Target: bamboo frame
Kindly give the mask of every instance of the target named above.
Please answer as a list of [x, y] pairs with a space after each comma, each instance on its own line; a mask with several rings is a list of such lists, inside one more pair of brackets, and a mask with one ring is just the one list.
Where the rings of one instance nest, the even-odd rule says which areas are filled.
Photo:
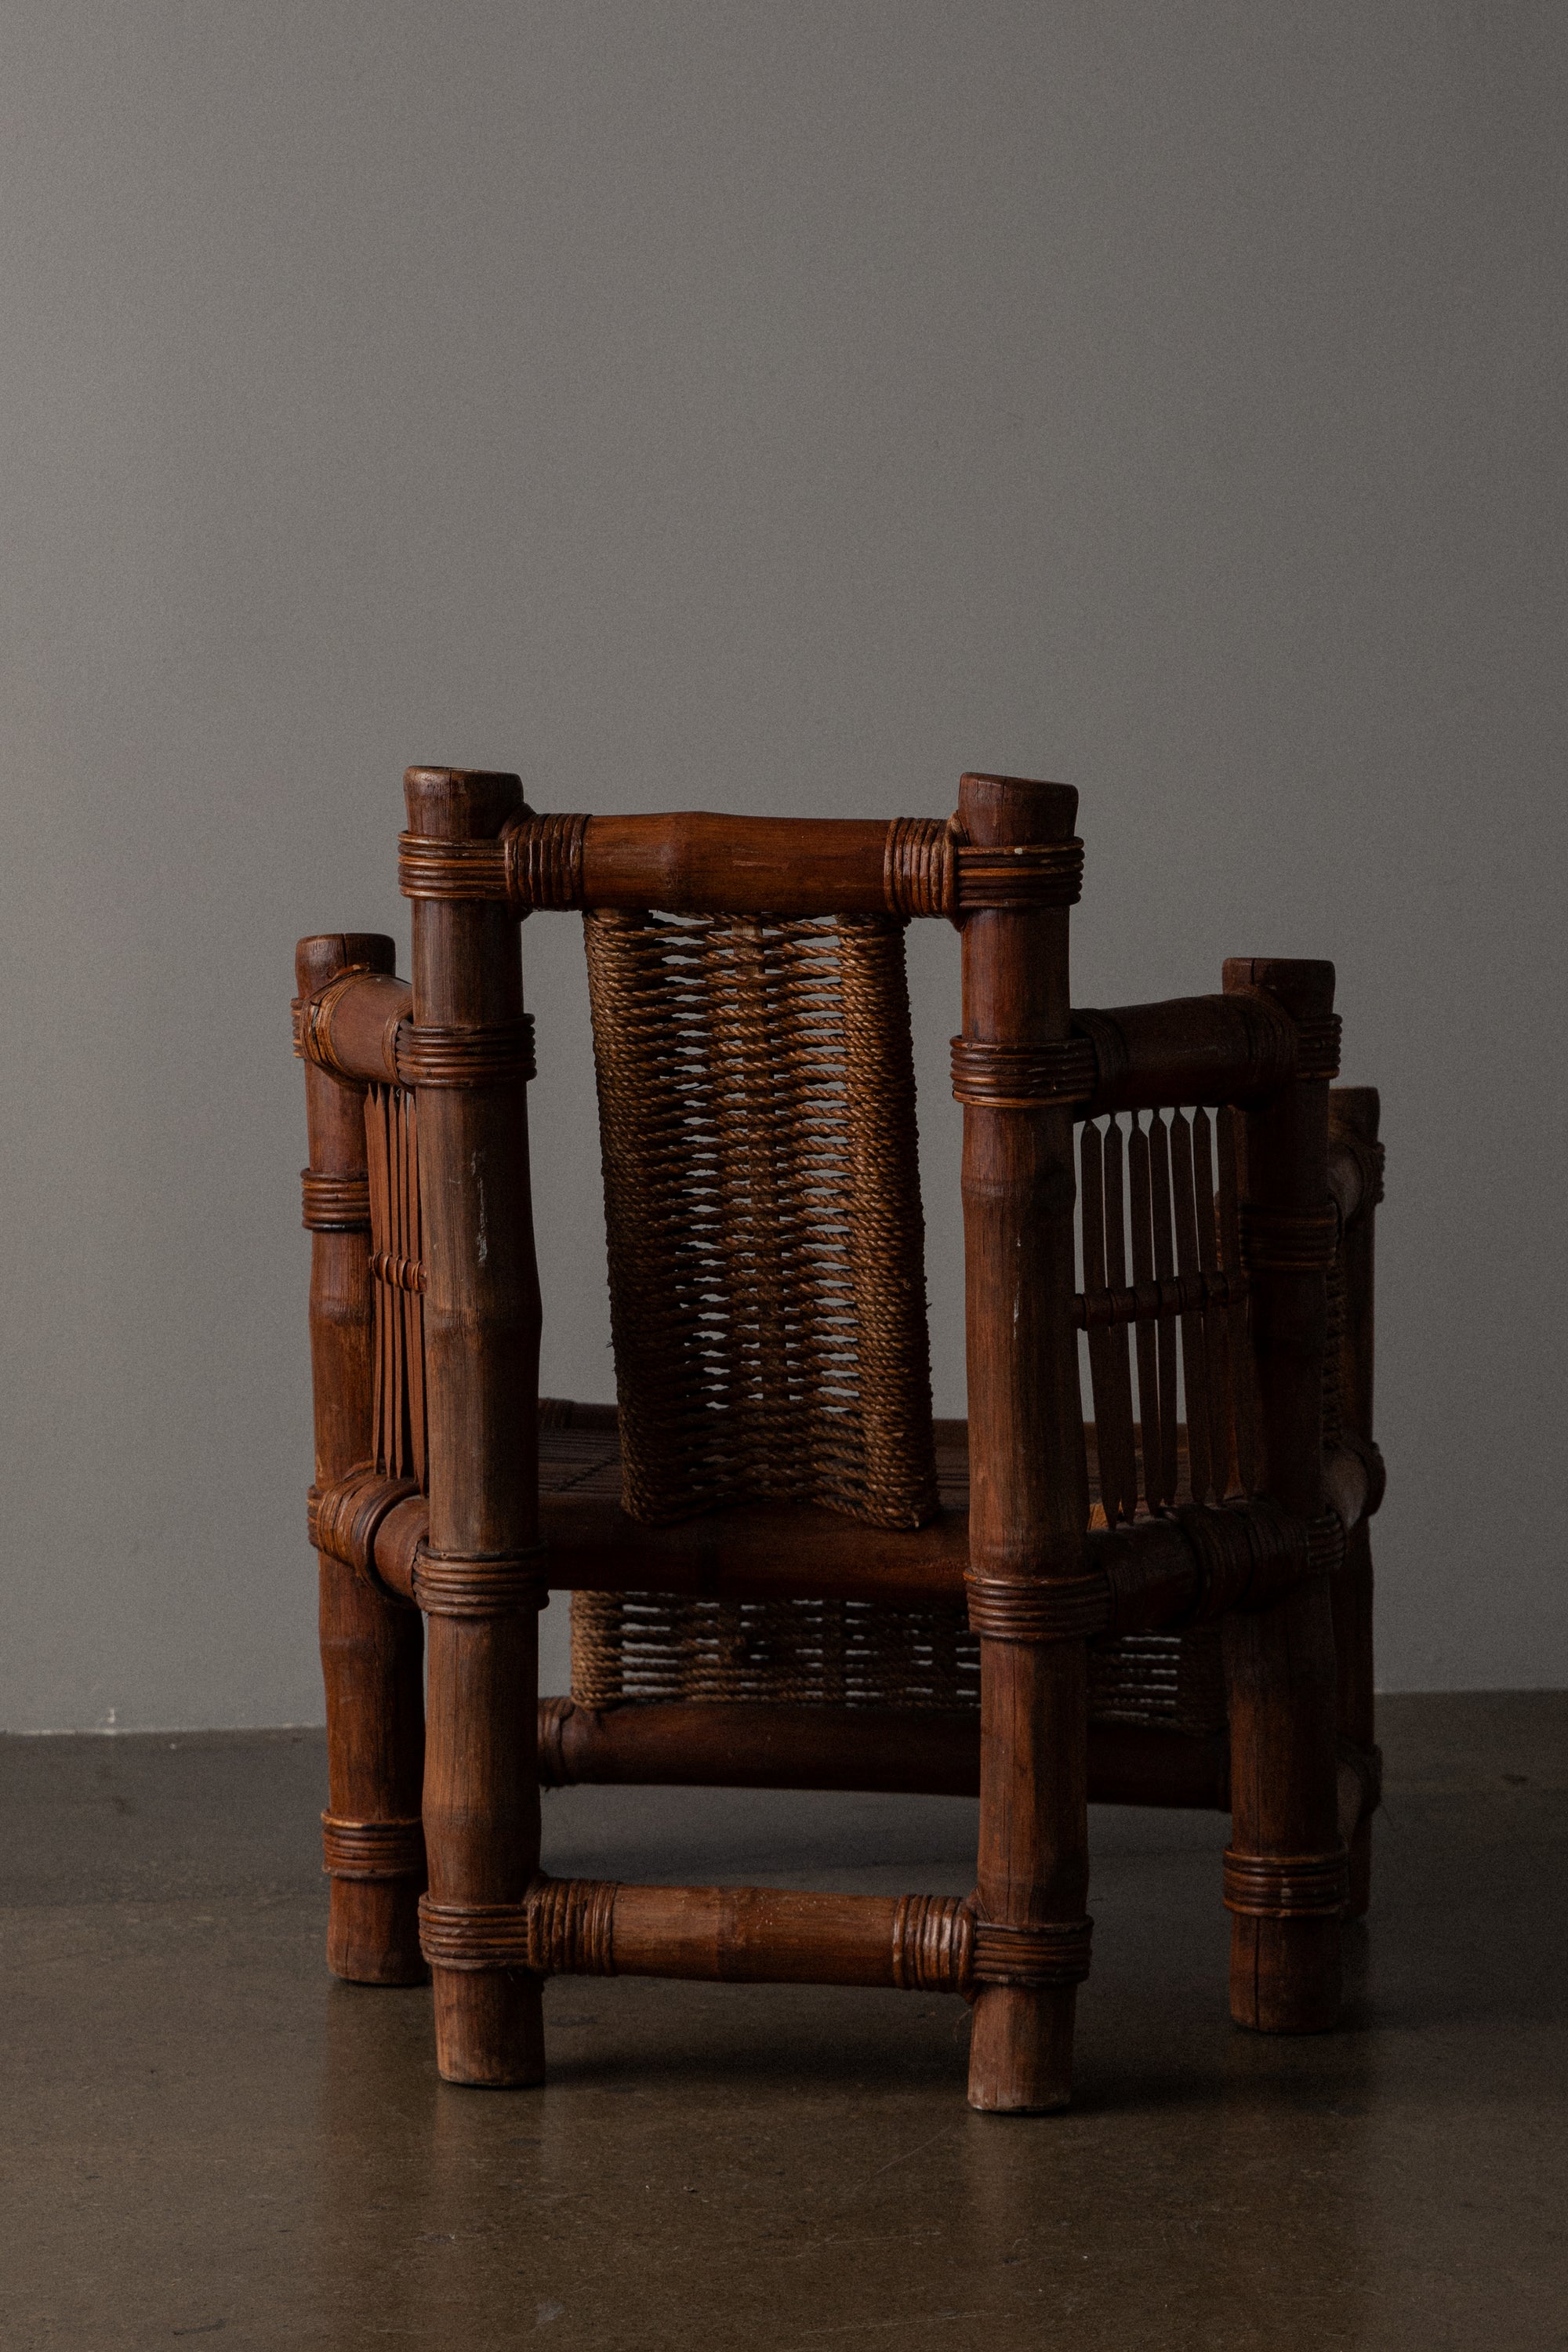
[[[1086, 1074], [1079, 1087], [1067, 1095], [1075, 1118], [1094, 1118], [1120, 1111], [1244, 1102], [1276, 1091], [1297, 1075], [1299, 1065], [1323, 1073], [1330, 1066], [1333, 1037], [1330, 1018], [1299, 1024], [1266, 997], [1217, 994], [1109, 1009], [1073, 1007], [1064, 1040], [1077, 1041]], [[312, 1006], [300, 1040], [304, 1056], [356, 1083], [398, 1083], [405, 1071], [398, 1054], [407, 1052], [413, 998], [406, 983], [381, 971], [353, 973]], [[712, 911], [710, 892], [704, 891], [694, 911]], [[809, 907], [785, 912], [823, 913], [814, 891]], [[588, 903], [622, 907], [624, 896]]]
[[[307, 1066], [319, 1543], [331, 1755], [332, 1966], [374, 1981], [416, 1974], [419, 1622], [432, 1618], [422, 1816], [430, 1874], [420, 1939], [434, 1973], [438, 2064], [448, 2081], [519, 2085], [542, 2077], [542, 1978], [573, 1968], [957, 1990], [974, 2003], [970, 2101], [986, 2110], [1044, 2111], [1068, 2099], [1076, 1986], [1089, 1969], [1087, 1801], [1231, 1803], [1232, 2005], [1239, 2021], [1274, 2031], [1312, 2030], [1334, 2016], [1349, 1835], [1354, 1905], [1365, 1902], [1367, 1817], [1376, 1800], [1365, 1519], [1382, 1495], [1370, 1411], [1376, 1097], [1360, 1089], [1327, 1096], [1338, 1045], [1330, 966], [1252, 961], [1226, 965], [1224, 995], [1108, 1010], [1070, 1008], [1067, 943], [1080, 857], [1067, 787], [967, 775], [956, 823], [532, 817], [510, 775], [410, 770], [402, 867], [416, 929], [412, 989], [395, 980], [384, 940], [303, 941], [297, 1039]], [[963, 1105], [971, 1504], [914, 1531], [861, 1526], [823, 1510], [750, 1507], [670, 1527], [638, 1526], [603, 1496], [537, 1494], [538, 1288], [531, 1238], [524, 1086], [533, 1068], [516, 926], [535, 907], [642, 908], [689, 911], [946, 916], [963, 929], [963, 1013], [953, 1072]], [[536, 1608], [548, 1588], [750, 1598], [866, 1597], [920, 1610], [966, 1592], [981, 1659], [981, 1720], [879, 1709], [706, 1705], [536, 1707]], [[539, 1873], [539, 1780], [979, 1790], [978, 1884], [972, 1898], [866, 1902], [765, 1891], [563, 1885]], [[418, 1089], [416, 1240], [378, 1242], [375, 1275], [422, 1305], [428, 1496], [371, 1458], [371, 1268], [363, 1217], [364, 1087]], [[1246, 1184], [1218, 1202], [1226, 1251], [1208, 1247], [1215, 1206], [1162, 1128], [1133, 1137], [1131, 1280], [1110, 1234], [1075, 1293], [1075, 1122], [1125, 1109], [1220, 1104], [1222, 1142], [1245, 1130]], [[1230, 1745], [1087, 1718], [1088, 1640], [1223, 1617], [1230, 1696]], [[1091, 1530], [1076, 1334], [1104, 1352], [1122, 1326], [1138, 1339], [1141, 1398], [1159, 1397], [1142, 1475], [1156, 1517]], [[1176, 1505], [1175, 1370], [1205, 1377], [1226, 1318], [1251, 1329], [1258, 1428], [1238, 1419], [1233, 1448], [1249, 1499]], [[1352, 1300], [1338, 1353], [1341, 1433], [1322, 1447], [1326, 1258], [1339, 1230]], [[1190, 1443], [1213, 1473], [1223, 1440], [1204, 1423]], [[1086, 1137], [1084, 1170], [1101, 1181], [1100, 1139]]]

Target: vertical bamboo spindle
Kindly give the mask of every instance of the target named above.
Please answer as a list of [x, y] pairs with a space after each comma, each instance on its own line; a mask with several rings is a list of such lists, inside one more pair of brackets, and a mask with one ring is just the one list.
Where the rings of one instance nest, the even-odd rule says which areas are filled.
[[[329, 1805], [326, 1840], [331, 1882], [327, 1961], [336, 1974], [352, 1981], [398, 1985], [424, 1979], [416, 1912], [424, 1873], [418, 1826], [423, 1755], [422, 1629], [416, 1614], [387, 1602], [349, 1566], [320, 1552], [320, 1635], [328, 1724]], [[305, 1070], [310, 1160], [306, 1212], [312, 1235], [310, 1315], [314, 1412], [316, 1485], [331, 1485], [372, 1457], [374, 1308], [369, 1261], [368, 1209], [351, 1197], [365, 1185], [364, 1090], [308, 1062]], [[296, 982], [301, 998], [353, 967], [393, 972], [395, 943], [382, 935], [332, 935], [303, 939], [296, 950]], [[359, 1180], [313, 1188], [310, 1178]], [[359, 1825], [373, 1825], [370, 1838], [355, 1837]]]
[[[1373, 1632], [1373, 1586], [1369, 1514], [1361, 1520], [1348, 1540], [1346, 1563], [1333, 1583], [1333, 1612], [1339, 1692], [1339, 1727], [1342, 1737], [1363, 1750], [1372, 1750], [1375, 1740]], [[1376, 1189], [1370, 1178], [1359, 1205], [1341, 1238], [1346, 1313], [1340, 1363], [1342, 1405], [1345, 1435], [1366, 1445], [1373, 1437], [1374, 1256]], [[1364, 1148], [1368, 1164], [1375, 1160], [1380, 1116], [1379, 1093], [1371, 1087], [1334, 1087], [1330, 1094], [1330, 1131]], [[1370, 1816], [1360, 1822], [1350, 1846], [1350, 1916], [1363, 1916], [1370, 1902], [1372, 1820]]]
[[[1226, 1902], [1232, 1912], [1231, 2010], [1237, 2022], [1268, 2032], [1310, 2032], [1332, 2026], [1341, 2011], [1341, 1930], [1345, 1871], [1337, 1818], [1336, 1661], [1327, 1575], [1306, 1580], [1264, 1612], [1230, 1614], [1224, 1622], [1232, 1759], [1232, 1841], [1226, 1858]], [[1326, 1324], [1325, 1257], [1332, 1238], [1327, 1172], [1328, 1081], [1298, 1078], [1247, 1114], [1243, 1252], [1249, 1265], [1251, 1324], [1258, 1393], [1261, 1490], [1305, 1520], [1323, 1513], [1322, 1391]], [[1320, 1022], [1331, 1013], [1334, 972], [1328, 963], [1232, 958], [1223, 969], [1226, 992], [1269, 992], [1298, 1022]]]
[[[515, 1069], [510, 1076], [419, 1087], [418, 1149], [426, 1287], [425, 1297], [431, 1555], [485, 1567], [526, 1556], [537, 1541], [537, 1396], [540, 1305], [531, 1210], [525, 1082]], [[514, 1602], [480, 1614], [420, 1595], [430, 1617], [425, 1817], [432, 1902], [465, 1907], [521, 1903], [538, 1867], [541, 1823], [535, 1767], [538, 1638], [536, 1607]], [[521, 1022], [522, 1008], [519, 921], [505, 907], [481, 900], [416, 898], [413, 908], [414, 1031], [472, 1032]], [[537, 2083], [544, 2073], [540, 1980], [518, 1970], [434, 1969], [438, 2070], [448, 2082], [499, 2085]], [[447, 842], [493, 839], [523, 805], [516, 776], [415, 768], [405, 779], [410, 830]]]
[[[970, 1563], [973, 1574], [1025, 1584], [1081, 1573], [1088, 1497], [1073, 1299], [1075, 1177], [1070, 1106], [1003, 1109], [965, 1103], [963, 1171], [971, 1476]], [[977, 1897], [979, 1917], [1019, 1928], [1082, 1921], [1087, 1893], [1087, 1657], [1082, 1639], [1043, 1642], [983, 1638], [980, 1820]], [[963, 1037], [1015, 1047], [1051, 1044], [1069, 1034], [1068, 909], [1046, 907], [971, 911], [963, 932]], [[1076, 1986], [1000, 1984], [984, 1987], [975, 2000], [968, 2099], [981, 2110], [1027, 2112], [1061, 2107], [1068, 2099]], [[1077, 792], [1060, 785], [966, 775], [961, 788], [959, 823], [972, 844], [994, 847], [1071, 838]]]

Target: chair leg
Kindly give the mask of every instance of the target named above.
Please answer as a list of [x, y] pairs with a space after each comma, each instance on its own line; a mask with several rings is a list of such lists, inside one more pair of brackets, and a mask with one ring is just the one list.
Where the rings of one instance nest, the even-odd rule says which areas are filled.
[[370, 1985], [424, 1982], [427, 1972], [419, 1949], [417, 1906], [425, 1874], [420, 1805], [423, 1752], [422, 1629], [416, 1613], [383, 1601], [352, 1568], [323, 1553], [321, 1558], [321, 1637], [329, 1743], [329, 1809], [322, 1821], [326, 1866], [331, 1880], [328, 1937], [328, 1965], [340, 1978]]
[[[1087, 1652], [1082, 1641], [1036, 1643], [983, 1640], [980, 1836], [976, 1906], [978, 1918], [1016, 1931], [1043, 1930], [1042, 1945], [1069, 1931], [1078, 1956], [1088, 1884], [1087, 1749]], [[968, 2094], [970, 2105], [989, 2112], [1039, 2113], [1067, 2106], [1070, 2092], [1078, 1968], [1068, 1957], [1065, 1981], [983, 1983], [974, 2000]], [[1060, 1970], [1063, 1963], [1036, 1952], [1040, 1974]]]
[[[416, 1615], [384, 1600], [343, 1563], [322, 1552], [320, 1559], [320, 1629], [329, 1738], [329, 1806], [322, 1822], [324, 1864], [331, 1880], [328, 1964], [341, 1978], [375, 1985], [423, 1981], [416, 1911], [425, 1869], [419, 1809], [422, 1760], [421, 1633]], [[304, 1073], [310, 1165], [304, 1177], [304, 1222], [312, 1237], [310, 1307], [317, 1487], [328, 1486], [373, 1456], [374, 1319], [369, 1255], [370, 1221], [363, 1088], [309, 1063]], [[394, 941], [383, 934], [325, 934], [304, 939], [296, 950], [295, 979], [300, 999], [310, 997], [347, 971], [394, 971]]]
[[[1373, 1643], [1373, 1570], [1369, 1527], [1363, 1520], [1350, 1536], [1344, 1567], [1333, 1580], [1333, 1619], [1338, 1670], [1338, 1709], [1340, 1736], [1364, 1754], [1373, 1754], [1375, 1739]], [[1373, 1818], [1369, 1812], [1359, 1822], [1351, 1837], [1348, 1916], [1363, 1917], [1370, 1907]]]
[[[535, 1736], [538, 1669], [537, 1615], [531, 1610], [478, 1619], [432, 1613], [429, 1633], [429, 1678], [425, 1811], [431, 1903], [481, 1916], [488, 1906], [520, 1905], [539, 1868], [540, 1817]], [[500, 2087], [535, 2084], [544, 2078], [542, 1979], [523, 1970], [484, 1965], [481, 1958], [468, 1968], [437, 1965], [433, 1970], [437, 2062], [442, 2079], [457, 2084]]]
[[1268, 2032], [1306, 2032], [1326, 2030], [1337, 2022], [1342, 2003], [1341, 1933], [1346, 1865], [1338, 1824], [1334, 1646], [1327, 1580], [1317, 1578], [1258, 1614], [1234, 1613], [1224, 1621], [1232, 1761], [1232, 1841], [1225, 1863], [1225, 1900], [1232, 1914], [1230, 2002], [1236, 2023]]

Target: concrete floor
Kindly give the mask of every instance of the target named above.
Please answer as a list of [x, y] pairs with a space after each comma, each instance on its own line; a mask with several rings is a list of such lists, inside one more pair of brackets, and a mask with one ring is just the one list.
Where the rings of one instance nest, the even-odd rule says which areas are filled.
[[[787, 2352], [976, 2340], [989, 2351], [1193, 2352], [1344, 2347], [1495, 2352], [1568, 2345], [1568, 2044], [1562, 1958], [1568, 1941], [1568, 1694], [1388, 1699], [1381, 1719], [1389, 1772], [1372, 1923], [1350, 1933], [1351, 2011], [1341, 2032], [1299, 2042], [1254, 2039], [1226, 2022], [1217, 1816], [1097, 1813], [1096, 1971], [1080, 2002], [1079, 2105], [1058, 2119], [983, 2120], [964, 2107], [962, 2005], [889, 1993], [575, 1980], [549, 1990], [553, 2080], [537, 2093], [455, 2092], [434, 2075], [426, 1992], [354, 1990], [325, 1976], [317, 1836], [324, 1747], [311, 1733], [0, 1741], [5, 2216], [0, 2230], [0, 2344], [111, 2352], [210, 2336], [227, 2347], [780, 2347]], [[970, 1884], [973, 1808], [963, 1801], [573, 1790], [547, 1801], [546, 1864], [564, 1873], [963, 1892]]]

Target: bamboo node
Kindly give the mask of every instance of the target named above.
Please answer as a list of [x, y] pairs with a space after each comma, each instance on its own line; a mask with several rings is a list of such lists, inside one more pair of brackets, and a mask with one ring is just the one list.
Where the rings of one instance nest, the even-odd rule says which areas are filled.
[[1110, 1620], [1111, 1598], [1108, 1578], [1100, 1571], [1049, 1580], [1011, 1580], [990, 1577], [969, 1570], [965, 1573], [970, 1630], [984, 1638], [1016, 1643], [1039, 1643], [1089, 1638], [1104, 1631]]
[[982, 846], [964, 842], [955, 845], [959, 919], [981, 908], [1026, 911], [1074, 906], [1081, 897], [1084, 855], [1082, 840], [1075, 838], [1065, 841]]
[[1047, 1105], [1088, 1101], [1097, 1090], [1098, 1071], [1093, 1045], [1087, 1037], [1071, 1036], [1037, 1045], [1019, 1045], [956, 1037], [952, 1042], [952, 1093], [959, 1102], [984, 1108], [1031, 1111]]
[[371, 1221], [368, 1179], [365, 1170], [348, 1172], [306, 1169], [301, 1171], [302, 1202], [302, 1225], [311, 1232], [369, 1232]]
[[892, 1973], [894, 1984], [902, 1990], [964, 1993], [972, 1973], [973, 1919], [972, 1911], [962, 1898], [907, 1895], [899, 1898], [894, 1917], [892, 1938]]
[[973, 1930], [972, 1991], [992, 1984], [1036, 1988], [1077, 1984], [1089, 1975], [1092, 1919], [1020, 1926], [985, 1920], [976, 1916]]
[[1337, 1916], [1349, 1900], [1349, 1864], [1343, 1845], [1331, 1852], [1291, 1856], [1249, 1855], [1228, 1848], [1224, 1854], [1224, 1905], [1234, 1913], [1258, 1918], [1289, 1918], [1315, 1916]]
[[395, 1055], [397, 1084], [405, 1087], [451, 1088], [527, 1082], [535, 1075], [532, 1016], [524, 1013], [517, 1019], [495, 1024], [455, 1026], [400, 1024], [396, 1034]]
[[337, 1878], [368, 1882], [412, 1878], [423, 1880], [426, 1871], [423, 1824], [419, 1818], [363, 1821], [348, 1820], [322, 1811], [323, 1874]]
[[466, 1619], [489, 1618], [547, 1606], [549, 1589], [541, 1567], [546, 1548], [542, 1544], [512, 1554], [440, 1554], [422, 1546], [415, 1558], [412, 1580], [415, 1602], [426, 1614]]

